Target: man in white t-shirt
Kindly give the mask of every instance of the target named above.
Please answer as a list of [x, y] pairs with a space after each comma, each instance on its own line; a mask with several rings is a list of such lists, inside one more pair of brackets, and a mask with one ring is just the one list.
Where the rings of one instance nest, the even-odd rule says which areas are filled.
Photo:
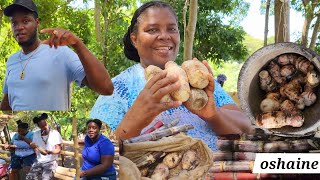
[[[62, 138], [58, 131], [50, 128], [46, 121], [48, 117], [47, 113], [43, 113], [42, 115], [33, 119], [33, 122], [41, 129], [34, 132], [33, 139], [32, 143], [30, 145], [36, 150], [37, 154], [37, 162], [33, 164], [30, 171], [27, 175], [26, 180], [35, 180], [39, 179], [44, 180], [48, 180], [53, 178], [53, 173], [57, 167], [57, 163], [58, 155], [61, 151]], [[44, 155], [38, 151], [41, 147], [48, 155]]]

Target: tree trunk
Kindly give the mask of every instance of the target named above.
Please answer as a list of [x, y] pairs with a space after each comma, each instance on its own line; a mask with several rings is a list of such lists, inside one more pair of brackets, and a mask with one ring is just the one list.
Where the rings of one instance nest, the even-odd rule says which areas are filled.
[[308, 45], [308, 41], [309, 31], [311, 23], [315, 16], [314, 11], [318, 3], [317, 0], [303, 0], [303, 4], [305, 11], [305, 18], [302, 33], [301, 41], [301, 45], [305, 46], [306, 48]]
[[186, 38], [186, 34], [187, 20], [186, 19], [188, 6], [189, 4], [189, 0], [185, 0], [185, 4], [183, 8], [183, 18], [184, 32], [184, 42]]
[[95, 6], [94, 13], [95, 28], [96, 40], [99, 44], [102, 44], [103, 40], [102, 42], [101, 31], [100, 21], [101, 7], [100, 2], [99, 0], [95, 0], [94, 3]]
[[104, 25], [102, 33], [103, 32], [104, 32], [103, 41], [105, 43], [102, 43], [103, 49], [103, 63], [106, 67], [107, 63], [107, 57], [108, 51], [107, 47], [108, 43], [107, 38], [109, 22], [108, 10], [112, 8], [108, 7], [108, 5], [112, 4], [107, 2], [109, 1], [108, 0], [104, 0], [102, 8], [104, 21]]
[[276, 43], [281, 42], [288, 42], [290, 41], [289, 18], [290, 11], [289, 6], [289, 0], [282, 0], [285, 2], [281, 2], [281, 0], [275, 0], [274, 13], [275, 11], [275, 41]]
[[315, 46], [316, 42], [319, 29], [320, 25], [320, 11], [317, 16], [317, 19], [315, 24], [314, 27], [312, 35], [310, 44], [309, 49], [310, 47], [313, 51], [315, 48]]
[[264, 39], [264, 46], [268, 45], [267, 44], [268, 32], [268, 22], [269, 16], [270, 2], [272, 0], [267, 0], [266, 5], [266, 9], [265, 20], [265, 24]]
[[198, 4], [198, 0], [190, 0], [189, 17], [188, 26], [187, 24], [186, 33], [186, 39], [184, 39], [184, 53], [183, 60], [185, 60], [192, 59], [193, 47], [194, 36], [196, 27], [197, 18]]
[[72, 135], [74, 143], [74, 153], [75, 161], [76, 177], [75, 175], [76, 179], [77, 180], [81, 179], [80, 178], [80, 164], [79, 147], [78, 142], [77, 125], [77, 120], [78, 119], [74, 118], [72, 120]]

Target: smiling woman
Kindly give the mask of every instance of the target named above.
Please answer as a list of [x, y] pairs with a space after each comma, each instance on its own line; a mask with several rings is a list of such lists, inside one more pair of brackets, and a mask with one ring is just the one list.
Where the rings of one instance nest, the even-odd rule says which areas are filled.
[[[93, 118], [99, 118], [108, 124], [115, 132], [117, 138], [123, 140], [137, 136], [160, 121], [166, 124], [170, 123], [173, 119], [179, 119], [179, 125], [190, 124], [194, 126], [194, 130], [188, 131], [188, 135], [201, 139], [207, 143], [210, 148], [215, 149], [215, 133], [220, 134], [241, 133], [249, 129], [250, 122], [237, 107], [229, 96], [213, 78], [212, 73], [207, 74], [209, 85], [205, 89], [206, 93], [209, 98], [208, 102], [203, 109], [196, 111], [182, 105], [182, 101], [176, 99], [170, 102], [162, 102], [161, 99], [165, 96], [177, 90], [182, 86], [179, 81], [178, 72], [169, 73], [163, 71], [155, 75], [146, 83], [144, 72], [149, 65], [153, 65], [158, 67], [164, 69], [166, 63], [176, 60], [179, 49], [180, 42], [180, 38], [178, 26], [178, 20], [175, 12], [171, 6], [161, 1], [152, 1], [144, 4], [136, 10], [134, 14], [127, 32], [124, 36], [124, 51], [127, 58], [139, 63], [129, 68], [117, 76], [112, 80], [115, 87], [115, 92], [110, 96], [100, 96], [92, 109], [90, 116]], [[211, 69], [206, 61], [202, 61], [204, 65], [210, 73]]]
[[110, 140], [99, 132], [103, 123], [97, 119], [87, 120], [86, 126], [87, 128], [87, 134], [84, 141], [84, 147], [82, 153], [83, 160], [83, 164], [81, 168], [80, 178], [81, 180], [102, 179], [107, 178], [110, 180], [116, 180], [116, 172], [113, 164], [114, 156], [114, 146]]

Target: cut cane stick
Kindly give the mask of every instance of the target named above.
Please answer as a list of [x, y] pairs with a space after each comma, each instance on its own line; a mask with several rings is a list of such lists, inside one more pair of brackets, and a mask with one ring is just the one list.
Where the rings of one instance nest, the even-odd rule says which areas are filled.
[[163, 124], [161, 120], [160, 120], [156, 123], [150, 128], [143, 133], [143, 134], [147, 134], [150, 133], [163, 126]]
[[148, 134], [144, 134], [130, 139], [124, 140], [123, 143], [124, 144], [134, 143], [139, 142], [150, 141], [154, 141], [162, 138], [163, 137], [170, 136], [174, 134], [176, 134], [180, 132], [184, 132], [194, 128], [193, 125], [187, 124], [186, 125], [178, 126], [169, 128], [161, 131], [153, 132]]

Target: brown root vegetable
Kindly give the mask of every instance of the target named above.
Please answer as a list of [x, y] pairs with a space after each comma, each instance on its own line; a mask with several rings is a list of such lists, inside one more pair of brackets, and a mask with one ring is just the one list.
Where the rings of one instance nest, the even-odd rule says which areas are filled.
[[315, 102], [317, 98], [316, 94], [312, 92], [304, 92], [300, 95], [303, 97], [304, 103], [306, 106], [310, 106], [315, 103]]
[[264, 128], [280, 128], [287, 125], [295, 127], [301, 127], [304, 121], [304, 118], [302, 114], [300, 113], [294, 113], [295, 115], [286, 116], [284, 112], [280, 111], [275, 111], [273, 112], [263, 113], [257, 116], [256, 120], [256, 124]]
[[179, 175], [181, 171], [182, 172], [183, 171], [181, 163], [180, 162], [177, 166], [171, 169], [170, 170], [169, 175], [169, 179], [175, 177]]
[[181, 66], [182, 69], [186, 72], [189, 82], [192, 87], [202, 89], [206, 87], [209, 83], [208, 77], [209, 73], [209, 72], [206, 66], [197, 59], [195, 58], [192, 60], [188, 60], [183, 62]]
[[294, 66], [292, 65], [287, 65], [283, 66], [280, 70], [281, 77], [282, 76], [286, 78], [286, 79], [290, 79], [290, 77], [294, 74], [296, 70]]
[[272, 92], [268, 93], [266, 96], [266, 98], [271, 99], [278, 100], [276, 101], [281, 101], [281, 97], [280, 93]]
[[180, 84], [180, 89], [171, 93], [171, 97], [176, 100], [178, 100], [184, 102], [188, 100], [190, 96], [190, 88], [186, 72], [174, 62], [173, 61], [169, 61], [165, 64], [165, 68], [167, 71], [167, 76], [174, 75], [174, 74], [178, 75]]
[[183, 104], [188, 108], [192, 110], [200, 110], [204, 107], [205, 107], [208, 101], [208, 97], [205, 91], [201, 89], [192, 88], [189, 90], [191, 90], [189, 99]]
[[168, 154], [164, 157], [163, 162], [164, 164], [168, 166], [169, 169], [174, 168], [179, 165], [180, 161], [181, 161], [182, 157], [183, 154], [178, 152], [173, 152]]
[[276, 111], [280, 109], [280, 104], [278, 100], [266, 98], [266, 99], [263, 100], [260, 105], [260, 108], [262, 112], [269, 112]]
[[261, 89], [267, 92], [269, 92], [273, 91], [277, 89], [277, 85], [276, 83], [269, 74], [269, 72], [265, 70], [264, 70], [259, 73], [260, 83], [260, 85]]
[[304, 57], [300, 56], [302, 57], [297, 58], [293, 63], [295, 65], [296, 69], [297, 69], [303, 73], [306, 74], [310, 71], [311, 71], [315, 68], [314, 67], [311, 62], [312, 61], [310, 61]]
[[320, 79], [318, 75], [315, 71], [310, 71], [309, 73], [308, 71], [306, 78], [306, 82], [308, 85], [309, 86], [312, 88], [317, 87], [319, 85]]
[[279, 56], [278, 59], [278, 63], [281, 65], [286, 65], [290, 64], [290, 60], [287, 54], [283, 54]]
[[303, 117], [302, 113], [298, 113], [297, 115], [288, 116], [286, 117], [286, 121], [287, 125], [294, 127], [301, 127], [303, 125], [304, 121], [304, 115]]
[[[161, 72], [163, 70], [158, 67], [153, 65], [149, 65], [146, 69], [145, 67], [145, 77], [147, 81], [148, 81], [157, 74]], [[166, 95], [161, 98], [160, 102], [164, 103], [165, 102], [171, 102], [173, 101], [169, 94]]]
[[256, 124], [264, 128], [280, 128], [286, 125], [285, 114], [283, 112], [279, 111], [275, 111], [273, 112], [269, 112], [260, 114], [256, 119]]
[[197, 167], [199, 163], [199, 158], [197, 152], [193, 150], [189, 150], [184, 153], [181, 161], [182, 169], [187, 170], [191, 170]]
[[271, 61], [268, 66], [268, 70], [271, 76], [277, 83], [282, 84], [285, 82], [285, 79], [281, 76], [280, 71], [280, 66], [274, 62], [272, 61]]
[[290, 100], [287, 99], [281, 103], [280, 106], [280, 110], [286, 114], [286, 115], [291, 113], [295, 111], [297, 111], [297, 109], [294, 103]]
[[159, 163], [155, 168], [153, 173], [151, 177], [152, 180], [166, 180], [168, 178], [169, 174], [169, 169], [165, 164], [161, 163]]
[[157, 74], [161, 72], [162, 70], [162, 69], [158, 67], [153, 65], [149, 65], [146, 69], [145, 67], [145, 79], [148, 81]]

